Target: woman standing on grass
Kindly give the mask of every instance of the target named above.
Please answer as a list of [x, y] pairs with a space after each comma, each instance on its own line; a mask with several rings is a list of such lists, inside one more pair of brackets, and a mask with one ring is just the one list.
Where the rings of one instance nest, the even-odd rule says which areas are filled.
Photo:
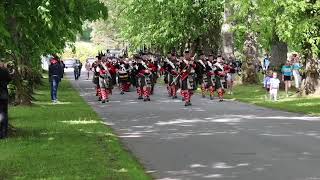
[[301, 71], [302, 66], [300, 62], [299, 57], [298, 58], [297, 54], [294, 54], [292, 59], [293, 63], [293, 74], [296, 90], [297, 88], [297, 93], [301, 91], [300, 90], [301, 82], [302, 78], [300, 74], [300, 69]]
[[290, 61], [287, 61], [285, 65], [283, 65], [281, 70], [282, 74], [282, 81], [284, 81], [285, 87], [285, 91], [287, 98], [288, 96], [288, 92], [291, 87], [291, 82], [293, 74], [293, 69]]

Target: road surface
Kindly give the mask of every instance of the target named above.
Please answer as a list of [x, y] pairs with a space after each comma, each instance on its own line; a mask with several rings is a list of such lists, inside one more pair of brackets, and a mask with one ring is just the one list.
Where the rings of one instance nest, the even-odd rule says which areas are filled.
[[220, 103], [216, 100], [210, 101], [195, 95], [192, 100], [193, 107], [184, 107], [184, 103], [179, 100], [173, 100], [166, 96], [165, 87], [156, 86], [155, 94], [149, 103], [138, 100], [135, 91], [121, 95], [116, 88], [108, 104], [102, 104], [96, 101], [93, 85], [90, 80], [84, 80], [83, 75], [79, 81], [70, 80], [74, 87], [79, 91], [81, 95], [93, 108], [114, 130], [118, 134], [122, 141], [156, 179], [165, 180], [229, 179], [242, 180], [315, 180], [320, 179], [320, 118], [314, 117], [308, 117], [298, 114], [283, 112], [232, 101], [227, 101]]

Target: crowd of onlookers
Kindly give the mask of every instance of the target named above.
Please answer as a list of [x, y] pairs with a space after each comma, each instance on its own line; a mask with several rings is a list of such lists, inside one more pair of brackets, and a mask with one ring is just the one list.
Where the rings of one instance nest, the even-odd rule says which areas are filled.
[[303, 67], [300, 61], [298, 54], [293, 54], [286, 62], [281, 68], [281, 81], [280, 81], [278, 77], [278, 73], [276, 71], [272, 71], [270, 67], [271, 63], [268, 55], [264, 58], [263, 63], [263, 67], [262, 67], [264, 75], [264, 87], [270, 95], [270, 99], [275, 100], [279, 99], [278, 98], [278, 91], [280, 86], [280, 82], [282, 81], [284, 83], [284, 87], [287, 98], [289, 95], [289, 89], [290, 91], [292, 81], [294, 81], [295, 86], [297, 93], [299, 93], [301, 89], [301, 84], [302, 80], [301, 71], [302, 67]]

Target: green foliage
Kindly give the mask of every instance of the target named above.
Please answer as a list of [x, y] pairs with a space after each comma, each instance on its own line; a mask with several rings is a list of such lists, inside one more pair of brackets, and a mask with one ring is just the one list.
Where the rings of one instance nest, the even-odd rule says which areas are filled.
[[76, 58], [82, 61], [83, 62], [85, 62], [86, 59], [90, 57], [96, 57], [97, 53], [100, 51], [105, 50], [105, 47], [101, 46], [94, 45], [93, 43], [77, 41], [72, 47], [66, 47], [62, 55], [62, 57], [63, 59], [68, 58]]
[[77, 34], [82, 33], [82, 25], [87, 21], [92, 21], [101, 18], [107, 19], [107, 8], [97, 0], [53, 0], [35, 0], [31, 1], [27, 0], [4, 0], [0, 2], [0, 55], [7, 55], [7, 58], [11, 59], [16, 66], [16, 75], [14, 79], [14, 82], [18, 89], [17, 94], [18, 97], [23, 97], [26, 93], [19, 90], [29, 88], [21, 86], [28, 86], [33, 89], [31, 77], [41, 69], [40, 58], [43, 55], [62, 52], [67, 42], [72, 42], [76, 40]]
[[278, 1], [262, 0], [257, 1], [249, 0], [232, 0], [236, 14], [233, 18], [236, 23], [235, 34], [236, 32], [236, 40], [238, 48], [242, 47], [245, 37], [244, 33], [250, 31], [258, 34], [258, 42], [266, 49], [270, 49], [273, 40], [278, 37], [284, 42], [288, 44], [291, 49], [301, 52], [306, 49], [305, 45], [309, 44], [314, 53], [319, 52], [320, 40], [320, 1], [314, 0], [276, 0]]
[[[117, 17], [116, 23], [117, 27], [121, 27], [121, 35], [130, 42], [131, 47], [134, 49], [139, 48], [143, 45], [157, 49], [171, 50], [173, 48], [184, 48], [185, 43], [194, 43], [197, 41], [201, 41], [200, 45], [205, 43], [205, 41], [213, 42], [213, 38], [217, 42], [219, 42], [223, 7], [223, 2], [220, 0], [204, 1], [180, 0], [182, 1], [172, 0], [154, 0], [150, 1], [146, 0], [137, 1], [117, 0], [113, 0], [114, 7], [116, 7], [114, 11]], [[209, 45], [215, 44], [214, 43], [210, 43]]]

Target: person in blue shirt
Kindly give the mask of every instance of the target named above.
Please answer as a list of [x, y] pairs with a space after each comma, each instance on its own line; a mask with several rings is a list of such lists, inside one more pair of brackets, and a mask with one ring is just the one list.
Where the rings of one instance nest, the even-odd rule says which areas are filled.
[[284, 81], [285, 87], [286, 96], [288, 97], [288, 91], [291, 87], [291, 83], [293, 74], [293, 70], [292, 65], [290, 61], [287, 61], [285, 65], [283, 65], [281, 70], [282, 74], [282, 81]]

